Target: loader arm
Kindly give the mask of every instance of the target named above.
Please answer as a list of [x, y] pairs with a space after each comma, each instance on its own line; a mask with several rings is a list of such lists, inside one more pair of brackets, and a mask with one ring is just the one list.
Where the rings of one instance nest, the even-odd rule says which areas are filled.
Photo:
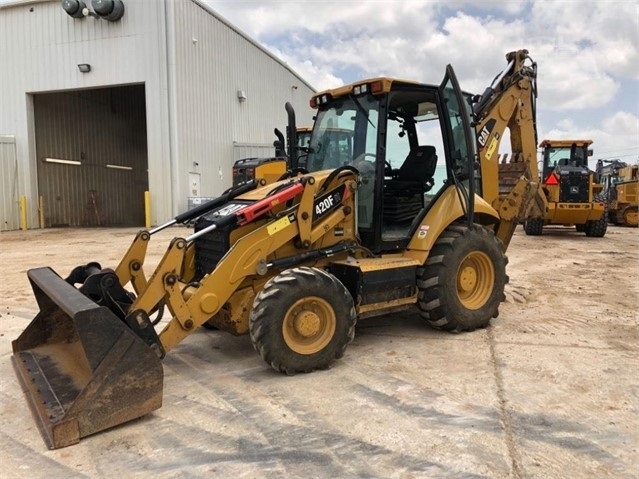
[[251, 180], [228, 190], [219, 197], [208, 201], [177, 216], [170, 221], [163, 224], [151, 230], [143, 230], [138, 232], [129, 248], [115, 269], [115, 273], [121, 286], [124, 286], [130, 282], [136, 294], [139, 295], [147, 288], [147, 279], [145, 275], [143, 267], [146, 255], [148, 245], [152, 235], [167, 228], [176, 224], [183, 224], [228, 202], [228, 201], [254, 189], [258, 186], [257, 180]]
[[267, 259], [286, 244], [297, 238], [300, 245], [312, 245], [345, 219], [353, 210], [353, 197], [350, 192], [357, 188], [355, 177], [353, 173], [350, 179], [346, 180], [341, 205], [312, 225], [314, 199], [318, 191], [318, 183], [307, 181], [299, 201], [295, 206], [279, 213], [277, 218], [265, 221], [256, 229], [235, 242], [213, 271], [196, 284], [186, 284], [179, 276], [190, 239], [175, 238], [148, 282], [148, 286], [131, 306], [129, 315], [133, 318], [150, 313], [163, 298], [173, 317], [158, 336], [162, 352], [167, 352], [215, 315], [243, 284], [247, 277], [266, 276], [269, 270]]
[[[506, 249], [514, 232], [516, 225], [531, 213], [543, 216], [547, 207], [547, 201], [539, 182], [539, 178], [536, 154], [537, 137], [536, 124], [536, 64], [526, 62], [530, 59], [525, 49], [507, 54], [508, 66], [484, 92], [473, 107], [477, 137], [483, 196], [486, 201], [493, 206], [500, 216], [500, 221], [495, 227], [495, 233]], [[499, 146], [506, 129], [509, 129], [511, 152], [510, 161], [505, 154], [501, 163], [499, 160]]]

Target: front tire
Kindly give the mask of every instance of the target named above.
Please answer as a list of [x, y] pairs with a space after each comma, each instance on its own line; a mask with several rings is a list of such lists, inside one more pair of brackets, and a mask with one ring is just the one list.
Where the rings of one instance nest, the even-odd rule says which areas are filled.
[[595, 221], [591, 220], [586, 222], [584, 230], [586, 236], [591, 237], [603, 237], [607, 230], [607, 226], [608, 222], [607, 217], [607, 212], [605, 212], [600, 219]]
[[524, 230], [527, 235], [533, 236], [537, 236], [542, 235], [544, 223], [544, 218], [527, 218], [524, 222]]
[[256, 297], [249, 320], [249, 330], [252, 343], [263, 359], [277, 371], [291, 375], [296, 373], [328, 368], [335, 360], [342, 357], [347, 346], [354, 339], [354, 331], [357, 318], [352, 297], [342, 283], [332, 275], [321, 269], [305, 267], [299, 267], [285, 271], [270, 279]]
[[504, 292], [505, 285], [508, 281], [505, 271], [507, 259], [503, 252], [501, 241], [495, 237], [493, 232], [479, 225], [470, 228], [458, 223], [449, 226], [436, 241], [424, 266], [418, 270], [419, 306], [422, 316], [432, 327], [455, 332], [470, 331], [487, 326], [493, 317], [497, 317], [499, 304], [505, 299]]

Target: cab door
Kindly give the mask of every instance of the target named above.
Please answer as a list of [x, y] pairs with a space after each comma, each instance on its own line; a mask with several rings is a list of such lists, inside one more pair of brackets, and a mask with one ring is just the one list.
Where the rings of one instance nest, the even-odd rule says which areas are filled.
[[[466, 97], [459, 86], [457, 78], [451, 65], [447, 65], [444, 78], [439, 88], [441, 97], [443, 101], [443, 114], [442, 123], [446, 152], [447, 172], [449, 178], [455, 180], [455, 183], [463, 184], [468, 192], [468, 197], [473, 198], [475, 193], [482, 194], [479, 190], [480, 186], [475, 168], [476, 160], [476, 145], [475, 132], [471, 125], [471, 119], [469, 107]], [[466, 209], [468, 219], [472, 222], [473, 212], [473, 202], [469, 203]]]

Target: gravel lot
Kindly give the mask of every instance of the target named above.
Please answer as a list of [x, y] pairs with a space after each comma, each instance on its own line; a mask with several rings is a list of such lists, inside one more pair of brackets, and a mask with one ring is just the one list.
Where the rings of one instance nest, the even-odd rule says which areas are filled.
[[[639, 380], [639, 230], [610, 226], [605, 238], [588, 238], [571, 228], [548, 228], [542, 237], [528, 237], [518, 228], [508, 251], [510, 282], [500, 316], [485, 330], [456, 335], [430, 330], [414, 312], [362, 320], [344, 357], [328, 371], [288, 377], [273, 372], [254, 351], [248, 337], [234, 337], [218, 331], [199, 330], [165, 357], [164, 407], [146, 417], [82, 440], [79, 445], [48, 452], [31, 416], [10, 363], [11, 344], [38, 311], [25, 273], [28, 268], [49, 265], [64, 276], [75, 265], [95, 260], [114, 268], [134, 237], [133, 229], [55, 229], [0, 233], [0, 261], [4, 269], [0, 290], [0, 478], [124, 477], [343, 478], [633, 478], [639, 476]], [[156, 265], [171, 237], [188, 235], [187, 229], [176, 226], [153, 237], [147, 262]]]

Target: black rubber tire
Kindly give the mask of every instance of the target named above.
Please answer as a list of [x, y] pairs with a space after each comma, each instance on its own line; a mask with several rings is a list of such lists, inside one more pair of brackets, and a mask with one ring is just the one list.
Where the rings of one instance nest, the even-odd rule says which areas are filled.
[[[324, 270], [306, 267], [300, 267], [287, 270], [269, 280], [255, 298], [249, 320], [249, 332], [254, 347], [265, 361], [275, 370], [289, 375], [321, 369], [326, 369], [337, 359], [342, 357], [348, 344], [353, 340], [357, 318], [352, 296], [338, 279]], [[303, 322], [309, 318], [314, 327], [318, 321], [317, 332], [305, 336], [297, 331], [298, 326], [297, 319]]]
[[542, 235], [543, 230], [544, 222], [543, 218], [529, 218], [524, 221], [524, 230], [527, 235], [533, 236], [537, 236]]
[[208, 321], [204, 323], [203, 322], [202, 327], [208, 330], [218, 330], [218, 327], [216, 326], [211, 322]]
[[585, 232], [585, 224], [576, 224], [575, 227], [577, 232]]
[[600, 219], [595, 221], [587, 221], [585, 225], [584, 230], [586, 236], [591, 237], [604, 237], [607, 230], [607, 226], [608, 222], [607, 217], [607, 212], [605, 212]]
[[[499, 304], [505, 300], [504, 288], [508, 280], [505, 270], [508, 261], [503, 251], [502, 242], [496, 238], [493, 232], [479, 225], [469, 229], [467, 225], [452, 223], [437, 239], [424, 266], [418, 269], [418, 304], [422, 317], [434, 328], [455, 332], [470, 331], [488, 326], [492, 317], [497, 317]], [[483, 273], [480, 267], [475, 271], [477, 288], [481, 288], [482, 281], [493, 283], [485, 287], [474, 308], [469, 308], [461, 296], [465, 294], [462, 287], [464, 270], [468, 267], [467, 259], [476, 256], [482, 259], [485, 267]]]

